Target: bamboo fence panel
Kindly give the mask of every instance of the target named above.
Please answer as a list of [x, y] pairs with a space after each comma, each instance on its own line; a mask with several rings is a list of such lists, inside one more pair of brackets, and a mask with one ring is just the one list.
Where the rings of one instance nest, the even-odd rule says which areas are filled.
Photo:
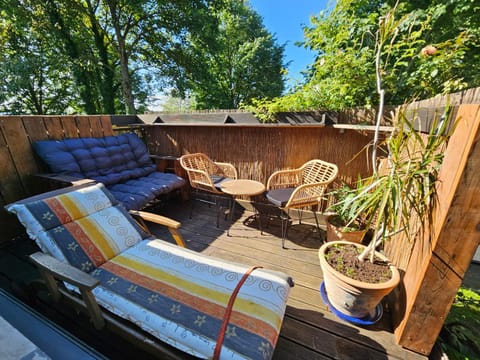
[[179, 156], [189, 153], [201, 152], [206, 154], [215, 161], [230, 162], [236, 167], [240, 177], [256, 180], [265, 184], [270, 174], [279, 169], [295, 168], [312, 159], [319, 159], [334, 163], [339, 167], [339, 177], [346, 182], [350, 183], [356, 180], [359, 175], [366, 175], [369, 171], [364, 150], [372, 140], [372, 133], [317, 126], [241, 126], [236, 125], [228, 126], [171, 126], [162, 124], [143, 127], [146, 141], [152, 154]]

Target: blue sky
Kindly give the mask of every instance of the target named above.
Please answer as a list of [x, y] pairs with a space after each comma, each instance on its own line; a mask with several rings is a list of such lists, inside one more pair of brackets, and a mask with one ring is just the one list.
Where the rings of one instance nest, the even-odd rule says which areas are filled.
[[257, 11], [263, 18], [265, 27], [272, 33], [276, 35], [279, 44], [286, 44], [285, 51], [285, 62], [290, 62], [289, 68], [289, 85], [294, 84], [295, 80], [301, 80], [301, 76], [300, 72], [313, 62], [314, 54], [308, 50], [295, 46], [295, 42], [304, 40], [302, 27], [305, 25], [310, 26], [310, 17], [327, 8], [328, 0], [249, 0], [251, 7]]

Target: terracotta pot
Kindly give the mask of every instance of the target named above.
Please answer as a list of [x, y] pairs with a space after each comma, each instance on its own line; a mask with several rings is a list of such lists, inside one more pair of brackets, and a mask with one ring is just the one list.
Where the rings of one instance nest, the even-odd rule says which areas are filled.
[[[353, 245], [349, 241], [335, 241], [333, 242], [328, 242], [322, 245], [319, 250], [319, 255], [320, 265], [322, 269], [326, 294], [329, 302], [337, 310], [346, 315], [356, 318], [364, 318], [370, 315], [374, 312], [376, 307], [385, 296], [391, 292], [400, 283], [400, 275], [398, 269], [392, 265], [390, 267], [392, 274], [391, 279], [386, 282], [373, 284], [352, 279], [340, 273], [328, 264], [325, 258], [325, 253], [327, 248], [334, 245], [345, 244]], [[383, 260], [388, 261], [386, 257], [376, 251], [376, 255]], [[364, 245], [352, 243], [358, 247], [365, 248]]]
[[332, 224], [329, 220], [337, 215], [329, 215], [326, 220], [326, 231], [327, 233], [326, 238], [327, 242], [334, 241], [338, 241], [342, 240], [351, 242], [356, 243], [361, 243], [366, 232], [366, 230], [348, 231], [342, 231], [342, 227], [336, 226]]

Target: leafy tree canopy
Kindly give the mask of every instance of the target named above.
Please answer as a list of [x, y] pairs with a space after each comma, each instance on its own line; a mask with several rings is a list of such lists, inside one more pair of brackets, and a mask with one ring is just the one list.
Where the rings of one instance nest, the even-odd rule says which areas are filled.
[[0, 113], [20, 114], [119, 113], [134, 113], [147, 107], [149, 99], [169, 89], [175, 94], [189, 94], [195, 97], [199, 107], [235, 107], [253, 97], [278, 97], [283, 90], [282, 67], [283, 49], [265, 29], [258, 15], [240, 0], [205, 0], [201, 1], [177, 0], [3, 0], [0, 12], [0, 60], [3, 65], [0, 69]]
[[[238, 108], [240, 104], [248, 104], [257, 97], [272, 98], [280, 96], [284, 90], [283, 68], [284, 46], [277, 44], [275, 37], [267, 31], [263, 25], [261, 17], [242, 1], [234, 0], [227, 0], [220, 6], [210, 6], [209, 13], [215, 17], [215, 26], [208, 29], [209, 33], [196, 34], [192, 32], [186, 47], [182, 50], [179, 74], [185, 74], [176, 78], [185, 81], [184, 87], [190, 90], [196, 101], [196, 107], [200, 109], [220, 108], [229, 109]], [[178, 95], [183, 96], [182, 86], [177, 84]]]
[[[441, 94], [445, 94], [480, 85], [480, 8], [475, 1], [465, 0], [398, 1], [395, 12], [398, 23], [395, 35], [389, 43], [384, 46], [381, 58], [387, 104], [399, 104], [413, 98], [426, 98]], [[315, 61], [305, 72], [305, 81], [288, 94], [272, 101], [258, 100], [254, 103], [257, 111], [267, 119], [275, 112], [317, 109], [339, 110], [351, 107], [376, 105], [378, 101], [375, 86], [375, 54], [379, 24], [395, 5], [395, 1], [365, 0], [337, 0], [334, 8], [322, 12], [317, 16], [311, 18], [311, 25], [304, 28], [305, 40], [303, 45], [317, 53]]]

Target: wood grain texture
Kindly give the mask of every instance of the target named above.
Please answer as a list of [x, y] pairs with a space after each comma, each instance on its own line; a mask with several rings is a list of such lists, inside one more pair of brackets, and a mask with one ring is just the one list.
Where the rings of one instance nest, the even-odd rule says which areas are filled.
[[[457, 114], [457, 127], [447, 147], [443, 164], [439, 176], [438, 199], [439, 206], [433, 212], [433, 227], [425, 237], [429, 242], [417, 241], [404, 277], [401, 301], [405, 303], [403, 318], [399, 318], [399, 311], [397, 315], [395, 333], [400, 344], [412, 350], [426, 354], [430, 352], [439, 333], [456, 293], [480, 240], [480, 233], [476, 230], [480, 217], [480, 202], [477, 197], [480, 190], [480, 181], [478, 177], [478, 169], [480, 154], [480, 147], [478, 146], [480, 121], [480, 105], [461, 105]], [[428, 323], [428, 332], [422, 331]]]

